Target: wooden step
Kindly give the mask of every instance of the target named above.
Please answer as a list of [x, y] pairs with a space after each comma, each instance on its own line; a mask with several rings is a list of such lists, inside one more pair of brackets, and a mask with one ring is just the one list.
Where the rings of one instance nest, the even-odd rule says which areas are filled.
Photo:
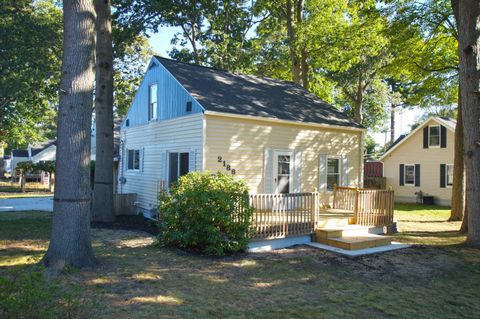
[[346, 236], [353, 236], [369, 234], [370, 227], [366, 226], [358, 225], [345, 225], [340, 227], [327, 227], [317, 228], [315, 231], [315, 236], [319, 238], [332, 238]]
[[391, 244], [390, 238], [384, 236], [369, 234], [354, 236], [347, 236], [331, 238], [316, 238], [317, 242], [331, 246], [347, 250], [354, 250], [370, 248], [389, 245]]

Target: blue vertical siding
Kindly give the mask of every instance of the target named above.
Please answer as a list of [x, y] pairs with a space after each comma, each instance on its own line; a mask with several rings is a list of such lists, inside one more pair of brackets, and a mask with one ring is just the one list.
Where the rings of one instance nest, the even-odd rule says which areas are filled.
[[[156, 83], [158, 88], [157, 91], [158, 96], [157, 99], [157, 121], [166, 120], [190, 114], [199, 113], [203, 111], [202, 107], [179, 83], [159, 62], [152, 60], [132, 103], [123, 123], [122, 128], [126, 126], [126, 121], [129, 120], [129, 127], [145, 124], [148, 122], [148, 112], [149, 94], [148, 90], [149, 86]], [[186, 112], [186, 103], [192, 101], [192, 112]]]

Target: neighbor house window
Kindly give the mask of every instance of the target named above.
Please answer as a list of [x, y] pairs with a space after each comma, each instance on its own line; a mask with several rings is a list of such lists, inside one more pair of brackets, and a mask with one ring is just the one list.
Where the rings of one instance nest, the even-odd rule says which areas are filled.
[[413, 165], [405, 165], [404, 177], [405, 185], [414, 185], [415, 183], [415, 166]]
[[153, 84], [149, 86], [149, 120], [156, 119], [157, 117], [157, 84]]
[[128, 154], [127, 167], [128, 170], [139, 170], [140, 166], [140, 150], [128, 150]]
[[454, 168], [453, 164], [447, 164], [446, 167], [446, 185], [448, 186], [452, 186], [453, 184], [453, 178], [454, 172], [453, 168]]
[[336, 184], [338, 187], [340, 180], [340, 160], [337, 158], [328, 158], [327, 161], [327, 189], [328, 191], [332, 191]]
[[436, 126], [429, 126], [429, 147], [439, 147], [440, 145], [440, 126], [438, 125], [434, 125]]
[[185, 152], [186, 153], [182, 153], [172, 152], [173, 153], [169, 153], [169, 183], [176, 182], [180, 176], [186, 175], [189, 171], [189, 153]]
[[186, 104], [186, 112], [191, 112], [192, 110], [192, 102], [190, 101], [189, 100]]

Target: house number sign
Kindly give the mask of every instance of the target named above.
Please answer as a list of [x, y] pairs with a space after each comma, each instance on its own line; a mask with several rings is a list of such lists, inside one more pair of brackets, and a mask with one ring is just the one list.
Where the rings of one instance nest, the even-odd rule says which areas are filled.
[[230, 164], [227, 164], [227, 163], [223, 158], [222, 156], [218, 156], [217, 158], [217, 162], [220, 163], [222, 163], [226, 170], [231, 172], [232, 175], [234, 175], [236, 174], [236, 170], [232, 168]]

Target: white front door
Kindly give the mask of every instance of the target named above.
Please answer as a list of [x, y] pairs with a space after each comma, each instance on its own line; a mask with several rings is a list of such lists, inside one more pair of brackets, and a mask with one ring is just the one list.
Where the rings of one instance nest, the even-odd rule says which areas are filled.
[[294, 166], [293, 152], [289, 151], [274, 151], [273, 162], [273, 189], [275, 193], [291, 193], [293, 185], [292, 180], [293, 164]]

